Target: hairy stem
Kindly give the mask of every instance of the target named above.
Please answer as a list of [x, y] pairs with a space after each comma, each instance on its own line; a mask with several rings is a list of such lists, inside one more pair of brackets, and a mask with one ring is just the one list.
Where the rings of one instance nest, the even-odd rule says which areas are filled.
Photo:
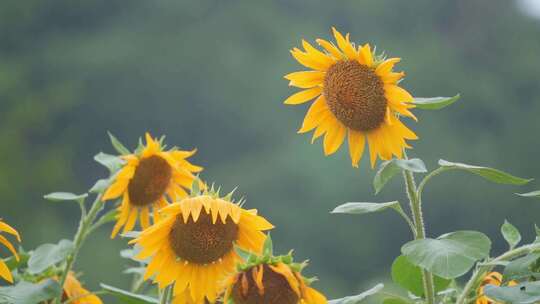
[[170, 299], [173, 287], [173, 284], [170, 285], [166, 287], [165, 288], [161, 294], [160, 300], [160, 304], [168, 304], [169, 300]]
[[78, 229], [75, 235], [74, 240], [74, 247], [73, 251], [69, 254], [66, 260], [66, 263], [59, 280], [59, 284], [61, 288], [60, 292], [55, 302], [59, 304], [61, 300], [63, 292], [63, 287], [65, 283], [66, 279], [74, 264], [80, 250], [86, 238], [89, 234], [89, 230], [98, 213], [101, 209], [103, 205], [101, 198], [101, 194], [99, 194], [93, 203], [91, 208], [87, 214], [82, 214]]
[[[414, 178], [413, 173], [404, 169], [403, 174], [405, 182], [407, 195], [409, 199], [411, 212], [412, 214], [416, 232], [415, 233], [415, 239], [423, 239], [426, 237], [424, 220], [423, 217], [421, 202]], [[424, 269], [422, 273], [424, 289], [426, 304], [434, 304], [434, 300], [435, 296], [434, 287], [433, 277], [431, 273]]]

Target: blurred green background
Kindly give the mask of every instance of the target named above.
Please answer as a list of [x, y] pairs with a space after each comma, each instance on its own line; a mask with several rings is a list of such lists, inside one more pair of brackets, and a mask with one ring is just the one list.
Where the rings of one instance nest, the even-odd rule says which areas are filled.
[[[281, 101], [296, 90], [289, 88], [282, 75], [301, 69], [288, 52], [303, 39], [330, 38], [330, 26], [352, 34], [352, 41], [373, 43], [390, 55], [404, 58], [398, 67], [408, 73], [403, 85], [416, 96], [450, 96], [460, 92], [463, 98], [451, 107], [437, 112], [416, 111], [420, 123], [406, 122], [420, 135], [411, 156], [423, 158], [430, 169], [434, 169], [438, 158], [496, 167], [522, 177], [540, 177], [540, 121], [540, 20], [534, 17], [535, 0], [517, 2], [508, 0], [404, 1], [399, 0], [313, 1], [286, 0], [272, 1], [212, 1], [29, 0], [0, 2], [0, 216], [22, 231], [24, 248], [33, 249], [39, 244], [73, 237], [79, 214], [76, 205], [45, 202], [41, 195], [55, 191], [83, 192], [108, 172], [91, 159], [98, 151], [113, 152], [105, 132], [109, 130], [132, 148], [146, 130], [158, 136], [166, 133], [169, 144], [200, 149], [192, 161], [206, 167], [202, 178], [222, 184], [226, 190], [238, 186], [238, 193], [277, 226], [273, 234], [277, 249], [283, 253], [294, 247], [298, 259], [311, 259], [308, 274], [320, 276], [316, 286], [331, 297], [348, 295], [389, 279], [391, 263], [411, 236], [403, 220], [391, 212], [361, 217], [327, 214], [335, 205], [350, 201], [407, 201], [398, 178], [376, 197], [371, 185], [373, 174], [364, 156], [360, 169], [352, 168], [345, 148], [332, 157], [323, 157], [321, 143], [310, 145], [310, 135], [296, 135], [307, 108], [284, 106]], [[474, 229], [488, 234], [494, 242], [493, 255], [506, 247], [498, 229], [505, 218], [521, 229], [527, 242], [533, 238], [533, 227], [540, 211], [540, 202], [515, 196], [513, 192], [525, 192], [540, 188], [540, 180], [524, 187], [496, 186], [476, 177], [456, 172], [435, 178], [425, 193], [425, 212], [430, 237], [458, 229]], [[109, 240], [110, 225], [90, 237], [76, 266], [89, 287], [96, 288], [99, 282], [127, 288], [131, 278], [121, 273], [126, 264], [117, 251], [126, 247], [124, 239]]]

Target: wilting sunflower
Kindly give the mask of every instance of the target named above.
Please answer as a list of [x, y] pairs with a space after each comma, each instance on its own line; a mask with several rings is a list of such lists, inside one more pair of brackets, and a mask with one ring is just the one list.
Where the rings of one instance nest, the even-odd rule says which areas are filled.
[[[10, 270], [2, 259], [0, 259], [0, 277], [13, 284], [13, 278]], [[15, 236], [18, 242], [22, 241], [21, 240], [19, 233], [12, 227], [0, 219], [0, 232], [5, 232]], [[9, 251], [13, 254], [18, 262], [19, 258], [17, 251], [8, 239], [4, 236], [0, 234], [0, 243], [7, 247]]]
[[70, 300], [70, 303], [77, 304], [102, 304], [100, 298], [93, 294], [89, 291], [85, 289], [72, 272], [70, 272], [67, 277], [64, 285], [63, 292], [63, 297], [62, 302]]
[[168, 204], [166, 195], [172, 200], [185, 197], [189, 194], [185, 191], [190, 189], [196, 177], [192, 174], [202, 171], [202, 167], [196, 166], [185, 160], [194, 154], [197, 150], [185, 151], [174, 149], [164, 151], [159, 141], [153, 138], [146, 132], [146, 145], [141, 152], [120, 156], [126, 163], [116, 175], [113, 182], [103, 195], [103, 200], [109, 200], [122, 197], [121, 205], [118, 207], [119, 213], [117, 222], [113, 229], [111, 236], [113, 239], [122, 227], [124, 232], [131, 231], [134, 227], [138, 216], [143, 229], [150, 227], [150, 208], [153, 209], [154, 222], [159, 215], [156, 211]]
[[301, 271], [307, 264], [293, 263], [291, 254], [285, 256], [273, 257], [270, 253], [266, 253], [265, 256], [254, 257], [250, 257], [248, 263], [239, 267], [239, 272], [230, 278], [227, 284], [227, 289], [225, 295], [224, 303], [245, 304], [327, 304], [325, 296], [309, 286], [310, 281], [302, 276]]
[[312, 142], [324, 134], [324, 154], [329, 155], [337, 151], [347, 134], [352, 166], [357, 167], [364, 150], [366, 138], [369, 146], [370, 157], [372, 168], [378, 158], [385, 160], [391, 159], [393, 155], [402, 159], [404, 148], [410, 148], [406, 140], [418, 139], [416, 135], [401, 122], [398, 115], [416, 118], [409, 110], [413, 107], [413, 97], [397, 84], [404, 76], [404, 72], [393, 72], [394, 65], [399, 62], [400, 58], [385, 59], [375, 55], [369, 44], [356, 47], [349, 39], [349, 33], [345, 37], [333, 27], [337, 46], [323, 39], [317, 39], [317, 43], [325, 50], [321, 52], [306, 41], [302, 41], [304, 51], [295, 48], [291, 51], [292, 55], [299, 63], [313, 70], [290, 73], [284, 77], [290, 81], [289, 85], [304, 89], [286, 99], [284, 104], [297, 105], [315, 99], [308, 110], [299, 133], [304, 133], [315, 129]]
[[262, 217], [257, 215], [256, 210], [245, 210], [227, 198], [221, 198], [207, 191], [201, 195], [184, 199], [161, 209], [162, 219], [144, 231], [130, 243], [139, 245], [141, 250], [137, 257], [139, 259], [150, 259], [144, 276], [145, 280], [154, 275], [153, 281], [158, 283], [161, 289], [175, 282], [174, 289], [175, 303], [203, 303], [207, 301], [214, 304], [218, 295], [223, 289], [223, 283], [228, 274], [234, 271], [236, 265], [241, 259], [235, 251], [235, 246], [250, 252], [260, 252], [267, 236], [262, 231], [274, 228], [271, 224]]
[[[488, 297], [484, 295], [484, 288], [486, 285], [490, 285], [501, 286], [502, 282], [502, 278], [503, 279], [501, 274], [497, 272], [491, 272], [484, 277], [478, 289], [477, 290], [477, 297], [476, 304], [497, 304], [498, 302], [493, 301], [488, 298]], [[511, 281], [506, 285], [510, 286], [514, 286], [517, 285], [517, 281]]]

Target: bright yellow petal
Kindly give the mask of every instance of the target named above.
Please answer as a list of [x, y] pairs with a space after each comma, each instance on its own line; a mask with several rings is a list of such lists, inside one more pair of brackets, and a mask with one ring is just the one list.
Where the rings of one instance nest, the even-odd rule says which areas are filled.
[[325, 114], [327, 115], [330, 114], [327, 104], [323, 95], [320, 95], [316, 100], [310, 107], [305, 117], [301, 128], [297, 133], [304, 133], [310, 131], [319, 125], [321, 121], [321, 116]]
[[356, 53], [354, 48], [348, 40], [348, 33], [347, 35], [347, 39], [334, 27], [332, 27], [332, 30], [337, 43], [339, 47], [347, 57], [347, 58], [352, 59], [356, 59], [357, 57], [357, 53]]
[[327, 63], [317, 61], [314, 57], [309, 54], [303, 52], [299, 49], [298, 48], [294, 48], [291, 52], [292, 55], [298, 62], [306, 67], [316, 70], [321, 71], [326, 71], [328, 67]]
[[402, 88], [398, 86], [394, 85], [385, 85], [385, 97], [389, 100], [399, 102], [412, 102], [414, 99], [411, 94]]
[[364, 46], [360, 48], [360, 53], [359, 62], [369, 67], [373, 66], [374, 61], [370, 46], [369, 44], [365, 44]]
[[375, 72], [378, 76], [382, 77], [386, 75], [391, 72], [395, 64], [401, 61], [401, 58], [390, 58], [379, 64], [375, 70]]
[[343, 59], [344, 57], [344, 55], [336, 46], [329, 42], [323, 39], [317, 39], [316, 42], [333, 56], [337, 59]]
[[324, 154], [326, 155], [330, 155], [334, 153], [338, 150], [342, 143], [343, 143], [346, 132], [347, 129], [341, 124], [336, 124], [335, 128], [327, 132], [324, 139]]
[[284, 104], [293, 105], [301, 104], [311, 100], [316, 97], [322, 93], [322, 88], [318, 87], [314, 87], [309, 89], [298, 92], [294, 94], [287, 98], [284, 102]]
[[0, 260], [0, 277], [11, 283], [13, 283], [13, 278], [11, 272], [3, 260]]
[[3, 231], [4, 231], [12, 235], [16, 236], [17, 240], [20, 242], [21, 242], [21, 238], [18, 232], [12, 227], [6, 223], [2, 221], [0, 221], [0, 230]]
[[327, 55], [313, 47], [310, 43], [304, 40], [302, 40], [302, 44], [304, 48], [306, 53], [308, 54], [317, 61], [324, 65], [325, 65], [325, 69], [328, 69], [331, 65], [335, 63], [335, 60], [331, 57]]
[[354, 167], [358, 167], [358, 165], [363, 153], [365, 145], [365, 136], [362, 132], [358, 131], [350, 130], [348, 132], [348, 141], [349, 149], [352, 165]]
[[320, 71], [301, 71], [299, 72], [295, 72], [285, 75], [284, 78], [290, 80], [289, 85], [298, 87], [303, 88], [310, 88], [321, 85], [324, 79], [325, 73]]

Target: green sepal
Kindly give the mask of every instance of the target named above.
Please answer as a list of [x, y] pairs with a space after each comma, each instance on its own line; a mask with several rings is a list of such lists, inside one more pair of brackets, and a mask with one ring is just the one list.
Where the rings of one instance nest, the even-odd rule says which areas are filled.
[[127, 155], [132, 153], [110, 132], [109, 131], [107, 132], [110, 139], [112, 145], [115, 150], [121, 155]]

